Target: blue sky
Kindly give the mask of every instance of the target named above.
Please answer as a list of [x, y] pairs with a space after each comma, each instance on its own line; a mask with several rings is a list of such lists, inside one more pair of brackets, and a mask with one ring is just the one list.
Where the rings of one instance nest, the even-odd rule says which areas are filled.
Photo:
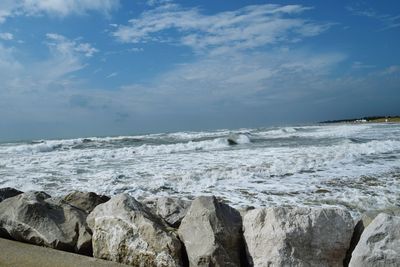
[[0, 140], [109, 135], [222, 128], [257, 127], [281, 124], [312, 122], [329, 119], [374, 115], [400, 115], [400, 1], [395, 1], [193, 1], [155, 0], [146, 1], [107, 0], [1, 0], [0, 5]]

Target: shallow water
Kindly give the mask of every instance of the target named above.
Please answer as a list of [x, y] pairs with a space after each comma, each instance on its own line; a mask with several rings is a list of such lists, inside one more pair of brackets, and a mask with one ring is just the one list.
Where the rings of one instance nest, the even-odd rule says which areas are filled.
[[362, 211], [400, 205], [400, 124], [339, 124], [335, 125], [318, 125], [213, 131], [205, 132], [185, 132], [99, 138], [84, 138], [64, 140], [38, 140], [27, 142], [0, 144], [0, 187], [10, 186], [23, 190], [44, 190], [53, 195], [59, 195], [74, 190], [88, 190], [110, 195], [126, 192], [138, 198], [168, 195], [190, 198], [197, 195], [216, 195], [236, 206], [248, 205], [255, 206], [264, 206], [280, 204], [291, 204], [313, 206], [339, 206], [348, 208], [355, 213]]

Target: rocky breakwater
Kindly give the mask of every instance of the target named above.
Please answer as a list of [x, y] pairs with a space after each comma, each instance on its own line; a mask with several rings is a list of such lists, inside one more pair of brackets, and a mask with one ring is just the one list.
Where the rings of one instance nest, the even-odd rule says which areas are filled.
[[[93, 193], [85, 193], [77, 192], [69, 195], [64, 198], [53, 198], [44, 192], [30, 192], [15, 194], [15, 196], [4, 199], [0, 204], [0, 237], [10, 238], [19, 241], [82, 254], [92, 255], [92, 234], [90, 229], [87, 225], [86, 220], [88, 213], [83, 207], [88, 208], [91, 204], [93, 209], [95, 205], [104, 202], [102, 198], [96, 195], [96, 199], [92, 199]], [[10, 192], [19, 193], [10, 189], [3, 189], [4, 192]], [[69, 198], [75, 195], [79, 195], [79, 200]]]
[[241, 213], [215, 197], [199, 197], [189, 201], [166, 197], [146, 200], [140, 202], [125, 193], [110, 198], [93, 193], [75, 192], [63, 197], [52, 197], [44, 192], [29, 192], [23, 193], [13, 188], [0, 189], [0, 237], [7, 238], [29, 243], [88, 255], [134, 266], [267, 266], [400, 266], [400, 217], [383, 213], [358, 222], [356, 227], [353, 219], [348, 211], [335, 208], [273, 207], [242, 211]]

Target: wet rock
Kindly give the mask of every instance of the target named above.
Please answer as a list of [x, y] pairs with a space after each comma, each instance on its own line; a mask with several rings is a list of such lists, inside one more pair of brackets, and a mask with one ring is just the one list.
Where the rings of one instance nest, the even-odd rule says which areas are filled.
[[20, 241], [62, 250], [84, 254], [91, 254], [91, 237], [90, 230], [86, 224], [86, 214], [82, 211], [66, 204], [56, 204], [51, 201], [50, 195], [43, 192], [27, 192], [5, 200], [0, 203], [0, 231], [7, 237]]
[[227, 140], [229, 145], [233, 146], [238, 144], [237, 141], [236, 141], [232, 138], [228, 138]]
[[23, 193], [24, 192], [15, 189], [13, 188], [7, 187], [5, 188], [0, 188], [0, 202], [1, 202], [6, 199]]
[[366, 267], [383, 266], [400, 266], [400, 217], [381, 213], [367, 226], [362, 234], [358, 243], [352, 254], [349, 266], [353, 267], [360, 266]]
[[106, 202], [110, 199], [108, 196], [101, 195], [97, 195], [96, 193], [91, 192], [87, 192], [75, 191], [63, 197], [62, 200], [69, 204], [86, 212], [86, 213], [90, 213], [97, 205], [102, 204]]
[[215, 197], [198, 197], [193, 201], [191, 206], [183, 220], [178, 230], [180, 238], [184, 243], [187, 253], [190, 266], [240, 266], [240, 259], [242, 244], [241, 226], [242, 224], [240, 213], [229, 206], [218, 201]]
[[342, 266], [353, 232], [354, 223], [349, 212], [338, 209], [321, 209], [286, 207], [276, 207], [270, 208], [258, 209], [247, 212], [243, 220], [244, 236], [247, 248], [247, 255], [249, 263], [254, 266]]
[[321, 188], [316, 190], [315, 189], [315, 193], [320, 194], [330, 193], [332, 191], [325, 189]]
[[164, 197], [160, 197], [156, 199], [149, 199], [144, 202], [152, 211], [152, 212], [156, 214], [162, 218], [171, 226], [175, 228], [179, 227], [180, 224], [190, 206], [191, 201], [179, 199], [180, 198]]
[[110, 260], [127, 264], [134, 266], [181, 266], [181, 243], [171, 227], [170, 229], [163, 220], [150, 212], [150, 209], [140, 203], [133, 198], [126, 194], [121, 194], [112, 198], [106, 203], [98, 205], [88, 216], [87, 221], [93, 232], [93, 251], [94, 257]]

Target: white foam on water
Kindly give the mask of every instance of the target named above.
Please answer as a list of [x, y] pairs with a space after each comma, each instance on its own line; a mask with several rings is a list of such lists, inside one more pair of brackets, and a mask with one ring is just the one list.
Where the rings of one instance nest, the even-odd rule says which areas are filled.
[[349, 125], [327, 125], [323, 127], [321, 127], [315, 128], [315, 131], [302, 133], [302, 136], [315, 137], [319, 138], [334, 137], [338, 138], [339, 137], [350, 137], [366, 131], [370, 129], [371, 129], [372, 125], [358, 124], [351, 124]]
[[64, 148], [69, 147], [76, 145], [81, 144], [83, 139], [70, 139], [68, 140], [60, 140], [40, 141], [39, 143], [29, 144], [19, 144], [15, 146], [0, 146], [0, 153], [24, 153], [45, 152], [50, 152], [56, 149], [64, 147]]
[[[253, 205], [257, 206], [279, 204], [344, 206], [354, 210], [384, 207], [398, 201], [397, 197], [400, 193], [399, 177], [400, 167], [400, 134], [400, 125], [337, 125], [333, 126], [309, 126], [277, 128], [266, 130], [248, 129], [244, 130], [192, 133], [181, 133], [152, 135], [152, 139], [175, 138], [177, 142], [170, 144], [152, 144], [121, 146], [101, 146], [88, 148], [70, 149], [83, 143], [85, 139], [56, 140], [33, 144], [0, 145], [0, 187], [9, 186], [25, 190], [31, 189], [45, 190], [54, 195], [66, 193], [72, 190], [87, 190], [110, 195], [122, 192], [127, 192], [137, 197], [164, 195], [173, 195], [181, 197], [209, 194], [219, 195], [236, 206], [245, 205]], [[282, 136], [297, 135], [298, 145], [286, 146], [269, 142], [279, 134]], [[138, 138], [138, 136], [89, 139], [99, 143]], [[252, 137], [264, 136], [266, 140], [259, 143], [252, 143]], [[315, 143], [302, 143], [302, 137], [315, 138]], [[366, 138], [361, 142], [354, 142], [349, 139], [356, 137]], [[237, 146], [229, 145], [228, 138], [234, 138]], [[339, 139], [333, 143], [325, 142], [331, 138]], [[140, 139], [150, 138], [143, 135]]]
[[248, 135], [244, 134], [240, 134], [236, 137], [235, 141], [239, 144], [246, 144], [251, 143], [251, 140]]
[[274, 129], [269, 129], [265, 131], [261, 131], [254, 134], [254, 135], [258, 137], [273, 138], [282, 138], [294, 136], [294, 133], [296, 133], [296, 129], [291, 127], [284, 127], [286, 128]]
[[272, 138], [278, 138], [301, 137], [319, 138], [323, 138], [336, 137], [334, 138], [343, 137], [350, 137], [368, 130], [372, 127], [372, 125], [356, 124], [350, 124], [348, 125], [335, 125], [313, 126], [285, 127], [277, 129], [270, 129], [263, 131], [261, 131], [254, 134], [259, 137]]
[[[131, 149], [131, 152], [138, 155], [147, 155], [168, 154], [181, 152], [200, 151], [204, 151], [224, 149], [229, 148], [230, 146], [228, 141], [228, 137], [217, 138], [208, 140], [183, 142], [172, 144], [149, 145], [145, 144], [135, 148]], [[236, 143], [240, 144], [246, 144], [251, 142], [249, 136], [242, 134], [229, 137], [229, 138], [233, 138]]]
[[187, 141], [204, 138], [211, 138], [225, 136], [230, 134], [230, 130], [219, 130], [221, 131], [209, 132], [179, 132], [166, 134], [167, 137], [172, 138], [176, 140]]
[[132, 152], [141, 155], [148, 155], [167, 154], [180, 152], [195, 151], [201, 151], [210, 150], [221, 149], [229, 147], [228, 139], [223, 138], [219, 138], [215, 139], [202, 141], [191, 141], [183, 143], [156, 145], [148, 145], [146, 144], [141, 146], [134, 149]]

